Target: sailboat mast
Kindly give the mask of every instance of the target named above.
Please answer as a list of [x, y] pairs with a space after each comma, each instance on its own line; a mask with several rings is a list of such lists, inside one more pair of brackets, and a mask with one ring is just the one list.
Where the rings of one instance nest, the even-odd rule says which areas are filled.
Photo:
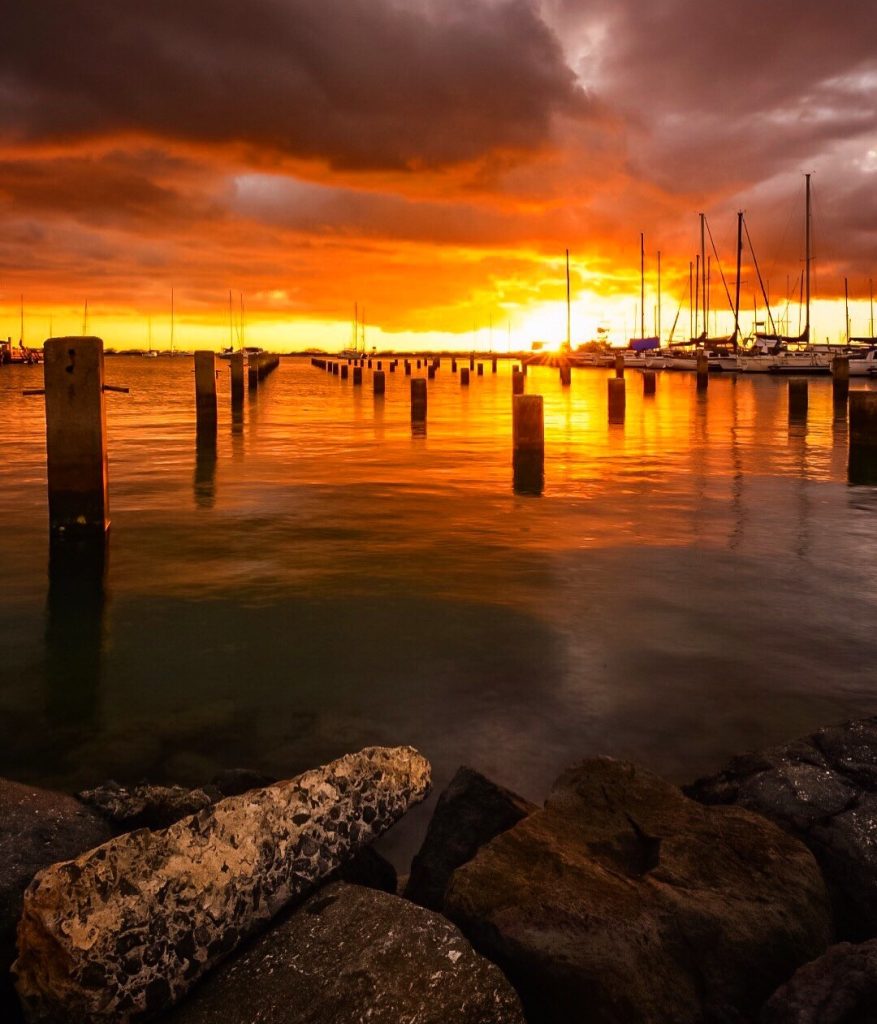
[[809, 342], [810, 336], [811, 276], [811, 174], [805, 174], [806, 185], [806, 206], [805, 229], [805, 265], [806, 287], [806, 306], [805, 337]]
[[741, 209], [738, 213], [736, 268], [735, 298], [734, 313], [735, 317], [733, 341], [734, 350], [737, 350], [739, 334], [740, 286], [741, 264], [743, 243], [742, 242], [743, 211]]
[[699, 335], [700, 301], [700, 291], [701, 269], [700, 254], [696, 255], [695, 292], [695, 328], [692, 340]]
[[86, 298], [84, 305], [84, 307], [82, 333], [83, 337], [87, 335], [88, 304], [88, 301]]
[[172, 355], [174, 351], [174, 290], [172, 287], [171, 292], [171, 309], [170, 332], [170, 349]]
[[641, 285], [640, 308], [640, 327], [641, 325], [640, 336], [641, 339], [645, 337], [645, 314], [644, 291], [644, 235], [641, 231]]
[[694, 315], [693, 286], [693, 262], [689, 260], [689, 308], [690, 330], [689, 334], [690, 338], [694, 338], [694, 325], [693, 321]]
[[874, 334], [874, 315], [873, 292], [873, 279], [869, 279], [870, 310], [870, 326], [869, 335], [873, 340]]
[[20, 347], [24, 347], [24, 311], [23, 292], [20, 297], [20, 337], [19, 341]]
[[353, 334], [353, 346], [354, 354], [358, 353], [359, 328], [358, 325], [359, 321], [358, 314], [358, 303], [354, 302], [354, 309]]
[[230, 352], [233, 351], [233, 325], [232, 302], [232, 291], [229, 289], [228, 298], [229, 330], [229, 348]]
[[657, 250], [657, 315], [656, 334], [660, 343], [661, 331], [661, 251]]
[[566, 291], [567, 321], [566, 344], [568, 352], [571, 347], [571, 306], [570, 283], [569, 256], [569, 251], [567, 248], [566, 253]]
[[705, 337], [708, 333], [708, 310], [707, 287], [707, 275], [705, 241], [705, 214], [701, 212], [700, 217], [701, 251], [700, 258], [700, 262], [702, 278], [703, 323], [704, 330], [703, 333]]
[[365, 307], [363, 307], [360, 323], [360, 328], [363, 356], [366, 352], [366, 340], [365, 336], [366, 324]]
[[850, 327], [849, 306], [848, 283], [848, 278], [844, 277], [845, 303], [845, 317], [846, 339], [846, 343], [849, 344], [850, 340]]

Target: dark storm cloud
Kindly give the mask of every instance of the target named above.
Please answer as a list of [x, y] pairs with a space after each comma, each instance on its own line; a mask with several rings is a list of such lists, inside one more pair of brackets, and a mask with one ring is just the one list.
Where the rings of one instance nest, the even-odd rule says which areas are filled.
[[198, 142], [244, 144], [275, 156], [322, 160], [337, 168], [382, 169], [444, 165], [475, 159], [494, 150], [535, 150], [548, 143], [555, 114], [583, 114], [588, 105], [564, 59], [560, 46], [529, 0], [473, 4], [426, 2], [405, 5], [387, 0], [199, 0], [30, 0], [14, 5], [3, 17], [0, 69], [0, 130], [8, 139], [31, 143], [132, 133]]

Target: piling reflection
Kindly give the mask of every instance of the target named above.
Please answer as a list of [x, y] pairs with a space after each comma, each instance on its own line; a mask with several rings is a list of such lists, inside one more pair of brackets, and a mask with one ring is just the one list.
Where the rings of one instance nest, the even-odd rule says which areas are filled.
[[47, 718], [52, 725], [63, 730], [79, 731], [95, 723], [98, 715], [101, 686], [105, 631], [106, 579], [108, 560], [108, 534], [96, 537], [79, 539], [67, 538], [50, 540], [45, 635], [46, 669], [45, 677]]
[[217, 439], [215, 431], [207, 430], [196, 433], [196, 457], [194, 477], [194, 499], [197, 506], [201, 508], [211, 508], [215, 505], [216, 493], [215, 480], [217, 460]]
[[540, 451], [518, 450], [513, 453], [513, 488], [515, 493], [520, 495], [541, 496], [544, 490], [544, 453]]
[[852, 485], [862, 485], [873, 486], [877, 485], [877, 447], [870, 446], [850, 445], [848, 464], [848, 482]]

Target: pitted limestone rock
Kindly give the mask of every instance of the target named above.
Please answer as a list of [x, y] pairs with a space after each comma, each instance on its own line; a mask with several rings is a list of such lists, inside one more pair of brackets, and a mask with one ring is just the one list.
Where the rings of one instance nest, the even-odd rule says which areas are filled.
[[14, 967], [18, 992], [29, 1018], [34, 1021], [123, 1021], [155, 1013], [176, 1001], [196, 980], [294, 898], [304, 895], [351, 854], [386, 830], [429, 791], [430, 766], [413, 748], [367, 748], [286, 782], [226, 799], [159, 832], [139, 831], [123, 835], [74, 860], [51, 867], [38, 874], [27, 891], [18, 934], [19, 957]]

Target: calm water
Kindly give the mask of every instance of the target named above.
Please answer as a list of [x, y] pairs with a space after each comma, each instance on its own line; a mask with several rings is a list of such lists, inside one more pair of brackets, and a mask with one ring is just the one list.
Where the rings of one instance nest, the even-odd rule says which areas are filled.
[[[848, 484], [846, 424], [833, 418], [829, 381], [811, 381], [808, 426], [788, 425], [785, 383], [768, 377], [712, 376], [707, 399], [697, 398], [693, 374], [660, 374], [656, 400], [641, 400], [639, 376], [629, 371], [626, 426], [606, 426], [606, 370], [574, 370], [572, 388], [562, 392], [553, 369], [531, 370], [527, 391], [545, 394], [547, 447], [543, 496], [515, 495], [512, 485], [509, 366], [462, 389], [447, 360], [430, 386], [428, 435], [412, 438], [406, 377], [389, 373], [386, 400], [375, 405], [368, 372], [361, 391], [298, 360], [284, 359], [237, 424], [230, 422], [227, 366], [222, 369], [217, 457], [196, 454], [192, 360], [107, 359], [108, 382], [131, 386], [131, 395], [108, 395], [112, 527], [105, 579], [49, 580], [42, 399], [21, 397], [21, 387], [40, 386], [40, 368], [0, 369], [0, 522], [0, 774], [73, 789], [107, 778], [202, 783], [223, 766], [251, 766], [282, 777], [368, 744], [413, 743], [432, 760], [438, 789], [465, 762], [537, 800], [564, 766], [594, 752], [632, 758], [681, 782], [713, 767], [732, 753], [798, 735], [824, 723], [877, 710], [877, 487]], [[418, 839], [427, 811], [418, 811], [384, 846], [401, 863]]]

